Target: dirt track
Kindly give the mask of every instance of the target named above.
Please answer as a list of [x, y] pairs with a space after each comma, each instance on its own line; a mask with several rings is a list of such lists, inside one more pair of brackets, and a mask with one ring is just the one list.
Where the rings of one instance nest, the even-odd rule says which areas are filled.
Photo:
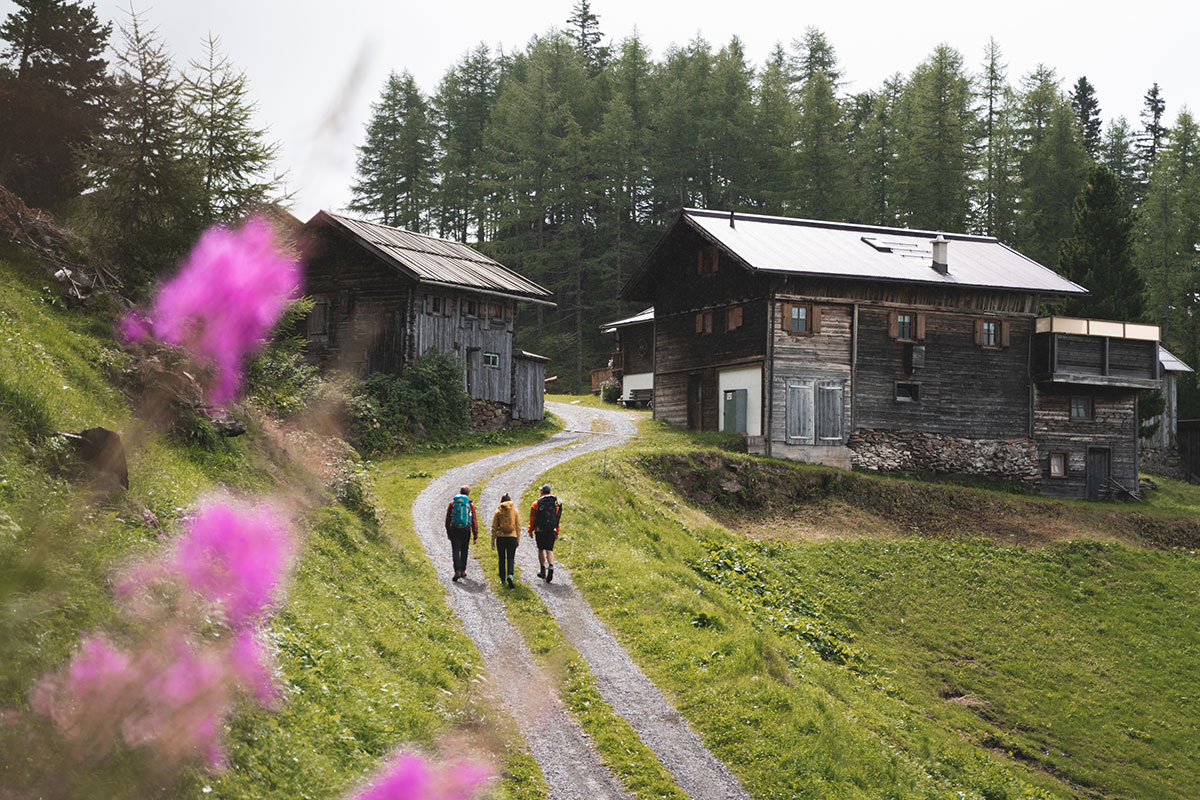
[[[450, 471], [434, 480], [417, 498], [412, 508], [415, 528], [448, 593], [450, 604], [481, 652], [494, 682], [545, 776], [552, 798], [628, 798], [630, 794], [601, 762], [592, 742], [560, 703], [552, 681], [537, 668], [519, 632], [509, 622], [502, 603], [482, 578], [480, 561], [470, 559], [467, 578], [458, 583], [451, 582], [450, 555], [443, 524], [446, 504], [461, 484], [475, 485], [508, 463], [521, 462], [491, 477], [477, 500], [481, 528], [503, 491], [517, 497], [547, 470], [569, 459], [624, 443], [635, 430], [628, 414], [561, 404], [547, 404], [565, 422], [566, 430], [539, 444], [484, 459]], [[603, 698], [630, 723], [644, 743], [654, 752], [682, 790], [692, 798], [707, 800], [750, 797], [731, 774], [711, 753], [660, 692], [638, 668], [571, 583], [569, 566], [557, 568], [552, 585], [535, 580], [532, 586], [563, 629], [567, 638], [587, 661]], [[523, 541], [516, 558], [525, 576], [537, 574], [536, 550]], [[494, 569], [493, 553], [473, 547], [472, 555], [482, 554], [484, 569]]]

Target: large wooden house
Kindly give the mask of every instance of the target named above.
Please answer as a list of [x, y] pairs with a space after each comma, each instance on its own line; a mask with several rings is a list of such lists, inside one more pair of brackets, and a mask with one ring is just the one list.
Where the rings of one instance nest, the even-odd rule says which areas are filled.
[[465, 387], [475, 402], [475, 421], [538, 420], [542, 418], [546, 358], [513, 348], [514, 320], [519, 303], [553, 306], [550, 292], [465, 244], [321, 211], [304, 225], [298, 236], [305, 259], [305, 293], [316, 301], [307, 321], [308, 354], [315, 361], [357, 374], [380, 372], [398, 374], [406, 365], [430, 350], [457, 354], [463, 362]]
[[653, 304], [653, 400], [655, 418], [696, 429], [742, 432], [753, 452], [845, 467], [887, 470], [977, 473], [1038, 484], [1046, 495], [1095, 498], [1137, 484], [1136, 390], [1160, 386], [1156, 326], [1038, 316], [1039, 306], [1087, 291], [992, 238], [688, 209], [666, 232], [622, 291], [622, 299]]

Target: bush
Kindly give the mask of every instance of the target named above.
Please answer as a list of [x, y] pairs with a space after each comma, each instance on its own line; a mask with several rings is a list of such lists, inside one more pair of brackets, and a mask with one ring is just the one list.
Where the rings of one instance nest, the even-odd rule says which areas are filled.
[[303, 319], [313, 307], [313, 301], [306, 297], [291, 302], [273, 331], [271, 342], [263, 352], [250, 363], [246, 385], [247, 393], [266, 409], [280, 415], [289, 416], [301, 410], [322, 386], [319, 368], [307, 363], [304, 357], [305, 339], [299, 332]]
[[619, 400], [621, 396], [621, 384], [614, 380], [606, 380], [601, 384], [600, 393], [602, 400], [607, 403], [616, 404]]
[[410, 364], [400, 376], [377, 374], [370, 376], [350, 400], [350, 412], [353, 419], [354, 444], [365, 454], [382, 454], [401, 449], [407, 439], [429, 439], [434, 441], [449, 442], [467, 432], [470, 422], [470, 399], [463, 384], [463, 364], [452, 354], [428, 353]]

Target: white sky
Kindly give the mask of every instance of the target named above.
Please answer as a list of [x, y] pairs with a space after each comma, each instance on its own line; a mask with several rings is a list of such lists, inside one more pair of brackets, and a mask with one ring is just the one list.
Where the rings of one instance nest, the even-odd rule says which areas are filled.
[[[836, 49], [850, 92], [877, 88], [892, 72], [908, 73], [942, 41], [959, 49], [969, 69], [978, 69], [988, 37], [998, 39], [1013, 85], [1040, 62], [1056, 69], [1065, 89], [1085, 74], [1095, 87], [1104, 120], [1123, 114], [1136, 128], [1145, 92], [1156, 80], [1167, 103], [1167, 119], [1172, 122], [1182, 105], [1200, 111], [1200, 70], [1196, 58], [1200, 5], [1196, 0], [1149, 0], [1137, 3], [1012, 0], [996, 3], [848, 0], [824, 2], [737, 0], [656, 3], [651, 0], [591, 0], [603, 33], [615, 43], [636, 29], [657, 60], [670, 44], [684, 45], [699, 32], [717, 49], [736, 34], [757, 67], [778, 40], [786, 46], [811, 24], [822, 30]], [[478, 42], [510, 51], [522, 48], [532, 36], [563, 25], [575, 0], [506, 0], [499, 2], [376, 0], [135, 0], [135, 7], [166, 42], [180, 64], [199, 56], [207, 33], [219, 35], [224, 52], [247, 74], [262, 124], [281, 145], [280, 167], [288, 171], [296, 215], [305, 220], [319, 209], [339, 210], [348, 202], [355, 155], [370, 110], [389, 71], [409, 70], [428, 94], [447, 68]], [[100, 18], [124, 21], [130, 0], [94, 0]], [[12, 0], [0, 0], [0, 18], [15, 10]]]

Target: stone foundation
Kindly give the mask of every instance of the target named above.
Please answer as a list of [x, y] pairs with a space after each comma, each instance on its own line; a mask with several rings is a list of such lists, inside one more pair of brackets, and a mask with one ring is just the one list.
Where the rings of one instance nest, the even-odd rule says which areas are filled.
[[499, 430], [510, 425], [511, 421], [511, 407], [503, 403], [481, 399], [472, 399], [471, 414], [471, 430], [484, 432]]
[[1144, 446], [1139, 449], [1139, 468], [1142, 472], [1177, 480], [1185, 480], [1184, 472], [1179, 452], [1176, 449]]
[[875, 471], [929, 472], [979, 475], [1020, 481], [1034, 486], [1040, 481], [1037, 443], [1029, 438], [996, 440], [963, 438], [928, 432], [861, 429], [851, 436], [848, 445], [852, 467]]

